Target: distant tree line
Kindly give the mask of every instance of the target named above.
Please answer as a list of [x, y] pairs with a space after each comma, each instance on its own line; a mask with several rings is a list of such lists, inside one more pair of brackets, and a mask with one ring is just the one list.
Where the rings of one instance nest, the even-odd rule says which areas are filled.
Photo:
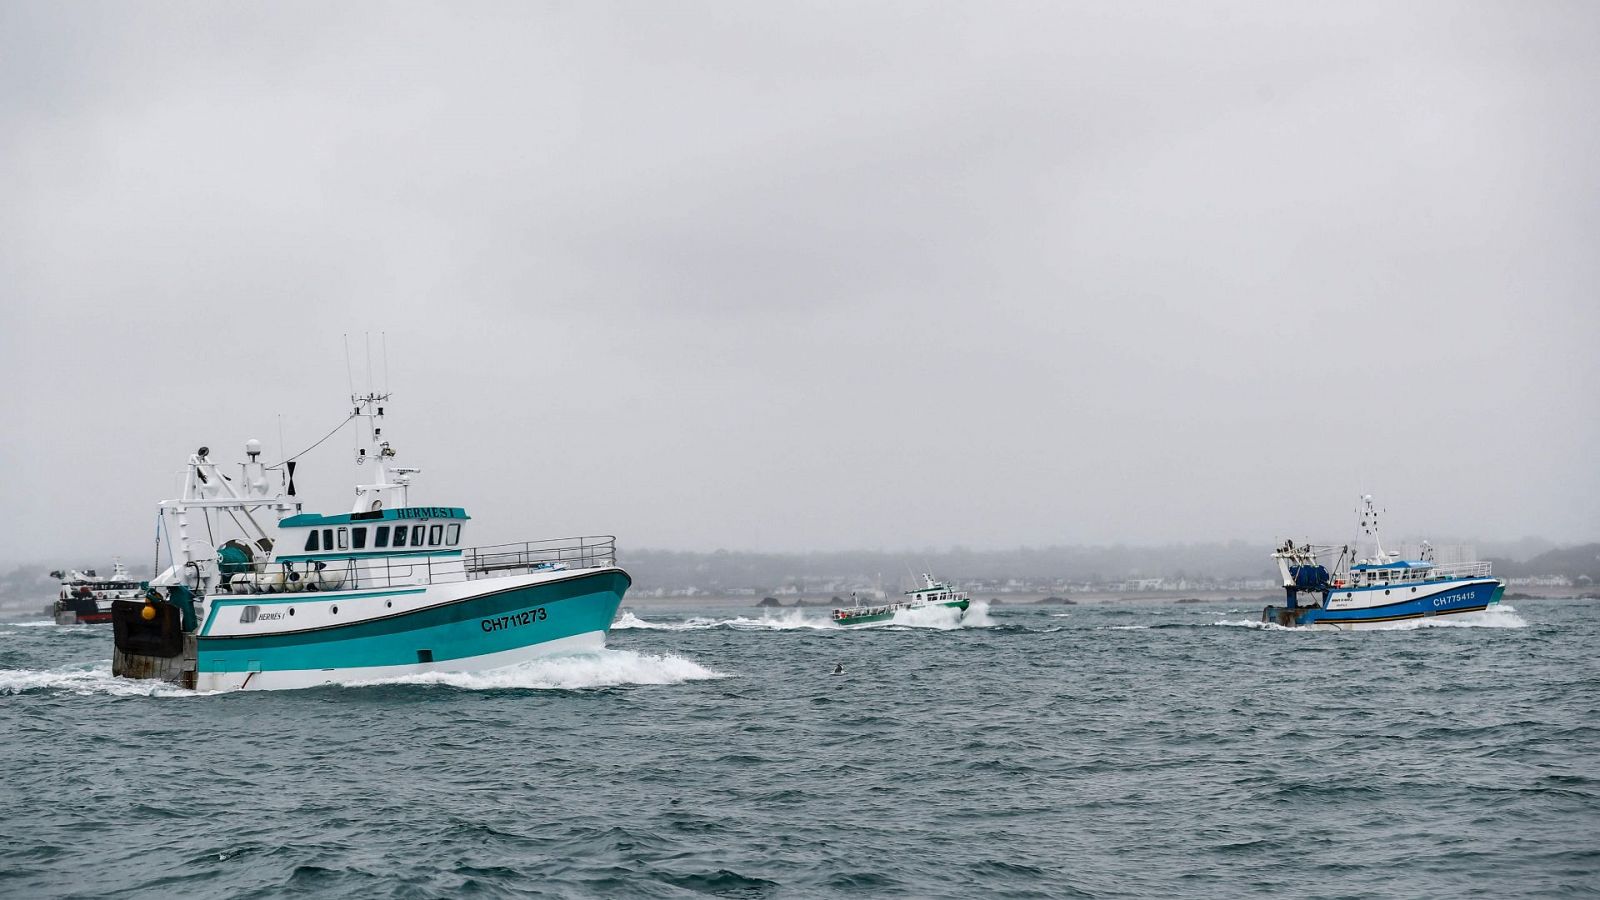
[[1494, 563], [1494, 573], [1501, 577], [1547, 576], [1552, 575], [1564, 576], [1575, 581], [1585, 577], [1593, 581], [1600, 581], [1600, 543], [1591, 543], [1547, 551], [1524, 561], [1495, 558], [1490, 558]]
[[762, 553], [720, 550], [711, 553], [623, 548], [621, 563], [641, 586], [683, 589], [690, 586], [713, 590], [745, 588], [778, 589], [799, 579], [841, 578], [872, 582], [881, 578], [884, 588], [892, 590], [924, 572], [955, 581], [1066, 580], [1078, 583], [1162, 577], [1216, 580], [1271, 577], [1275, 571], [1267, 551], [1258, 544], [1237, 542], [1139, 547], [1123, 545], [975, 550], [960, 547], [942, 550], [897, 552], [853, 551], [798, 553]]

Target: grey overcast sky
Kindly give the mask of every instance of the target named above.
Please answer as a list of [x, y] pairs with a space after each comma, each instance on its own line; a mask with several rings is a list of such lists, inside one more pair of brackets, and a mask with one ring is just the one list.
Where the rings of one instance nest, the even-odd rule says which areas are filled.
[[[1377, 493], [1398, 533], [1437, 538], [1600, 540], [1600, 3], [1502, 3], [109, 3], [8, 0], [0, 5], [0, 487], [2, 559], [72, 561], [151, 545], [155, 507], [196, 445], [231, 463], [248, 436], [298, 451], [340, 420], [348, 391], [342, 334], [350, 333], [363, 382], [362, 333], [387, 333], [394, 437], [404, 463], [424, 468], [414, 501], [468, 506], [487, 541], [610, 531], [635, 548], [794, 550], [1348, 537], [1357, 493]], [[356, 472], [342, 436], [307, 457], [300, 480], [312, 510], [345, 510]]]

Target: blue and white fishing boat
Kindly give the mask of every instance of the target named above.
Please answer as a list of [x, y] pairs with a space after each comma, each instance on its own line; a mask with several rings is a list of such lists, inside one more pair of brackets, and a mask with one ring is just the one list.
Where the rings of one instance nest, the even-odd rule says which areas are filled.
[[[1395, 622], [1484, 611], [1500, 601], [1505, 585], [1491, 576], [1490, 562], [1434, 563], [1432, 548], [1425, 543], [1418, 559], [1401, 559], [1399, 554], [1384, 551], [1378, 532], [1378, 517], [1371, 494], [1362, 497], [1360, 526], [1375, 547], [1374, 555], [1356, 560], [1357, 551], [1349, 545], [1339, 547], [1287, 541], [1272, 554], [1279, 566], [1286, 595], [1286, 606], [1266, 606], [1260, 621], [1289, 627], [1308, 626], [1323, 629], [1348, 630], [1377, 627]], [[1311, 603], [1301, 604], [1302, 595], [1310, 595]]]
[[[544, 655], [600, 649], [631, 579], [615, 562], [615, 538], [606, 535], [474, 548], [465, 543], [471, 519], [462, 507], [412, 505], [409, 494], [418, 469], [393, 465], [396, 453], [382, 433], [387, 392], [352, 396], [358, 436], [355, 462], [375, 477], [357, 486], [351, 512], [335, 515], [304, 513], [295, 493], [293, 461], [273, 468], [259, 462], [260, 442], [248, 441], [238, 476], [228, 477], [203, 447], [188, 459], [182, 497], [159, 504], [157, 551], [171, 560], [141, 600], [117, 600], [113, 610], [115, 675], [161, 679], [201, 690], [296, 688], [442, 672], [485, 671]], [[239, 535], [219, 542], [226, 529]]]

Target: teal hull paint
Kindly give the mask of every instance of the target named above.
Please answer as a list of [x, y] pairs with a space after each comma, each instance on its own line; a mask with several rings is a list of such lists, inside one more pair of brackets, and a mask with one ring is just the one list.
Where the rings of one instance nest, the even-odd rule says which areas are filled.
[[522, 648], [562, 638], [609, 629], [631, 579], [618, 569], [486, 594], [447, 605], [381, 619], [296, 634], [227, 638], [198, 638], [198, 669], [201, 673], [351, 668], [418, 664], [420, 650], [430, 651], [432, 662], [440, 663]]
[[323, 600], [349, 600], [425, 593], [425, 588], [412, 589], [377, 591], [331, 592], [318, 591], [275, 594], [258, 594], [244, 595], [240, 598], [225, 597], [212, 600], [206, 621], [200, 631], [200, 637], [207, 637], [220, 612], [225, 609], [235, 609], [253, 604], [257, 606], [302, 603]]

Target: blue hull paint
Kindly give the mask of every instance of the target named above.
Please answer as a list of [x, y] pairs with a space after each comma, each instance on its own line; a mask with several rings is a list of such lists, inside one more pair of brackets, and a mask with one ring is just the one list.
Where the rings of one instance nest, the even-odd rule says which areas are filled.
[[1287, 614], [1296, 626], [1327, 625], [1352, 625], [1371, 624], [1477, 611], [1499, 602], [1504, 590], [1503, 585], [1493, 580], [1474, 580], [1449, 590], [1422, 598], [1401, 600], [1394, 603], [1355, 609], [1333, 610], [1321, 605], [1290, 610], [1279, 607], [1269, 607], [1263, 620], [1272, 621], [1272, 615], [1281, 616]]
[[519, 649], [575, 635], [608, 631], [631, 580], [625, 573], [616, 569], [478, 595], [458, 602], [381, 619], [293, 634], [226, 638], [201, 636], [198, 641], [198, 672], [203, 673], [337, 669], [418, 664], [425, 660], [442, 663]]

